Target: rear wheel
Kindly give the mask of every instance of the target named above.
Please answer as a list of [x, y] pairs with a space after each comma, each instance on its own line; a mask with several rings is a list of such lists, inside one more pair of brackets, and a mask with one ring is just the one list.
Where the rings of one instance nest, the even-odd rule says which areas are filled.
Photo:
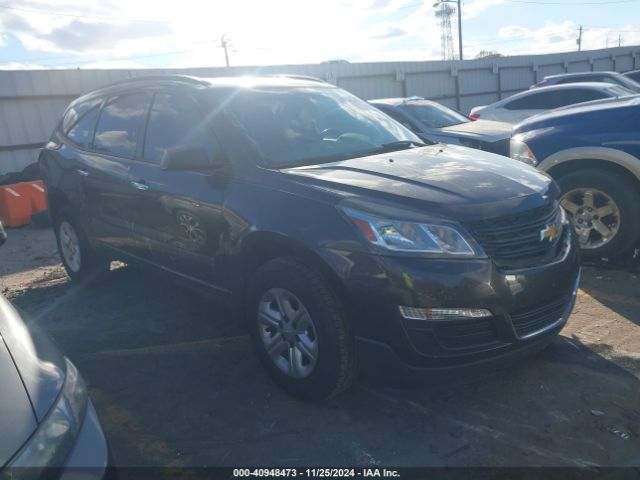
[[352, 384], [356, 371], [354, 342], [341, 301], [324, 278], [296, 258], [279, 258], [266, 263], [255, 273], [250, 289], [250, 318], [252, 334], [261, 362], [277, 384], [291, 394], [304, 399], [321, 399], [330, 397], [346, 389]]
[[557, 179], [562, 191], [560, 203], [570, 215], [572, 224], [576, 232], [583, 255], [587, 257], [617, 257], [628, 253], [640, 239], [640, 193], [635, 185], [626, 177], [618, 173], [595, 169], [589, 169], [574, 172]]
[[110, 263], [107, 259], [96, 253], [91, 247], [84, 233], [78, 225], [70, 210], [65, 208], [58, 213], [55, 218], [55, 232], [58, 248], [64, 268], [71, 279], [75, 281], [89, 281], [97, 278], [108, 270]]

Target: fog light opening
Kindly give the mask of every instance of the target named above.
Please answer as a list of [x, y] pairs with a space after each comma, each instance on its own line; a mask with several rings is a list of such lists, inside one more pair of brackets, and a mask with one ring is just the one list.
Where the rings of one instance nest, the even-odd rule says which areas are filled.
[[403, 318], [413, 320], [449, 320], [471, 318], [484, 318], [492, 316], [492, 313], [486, 309], [453, 309], [431, 308], [420, 308], [403, 306], [399, 306], [399, 311]]

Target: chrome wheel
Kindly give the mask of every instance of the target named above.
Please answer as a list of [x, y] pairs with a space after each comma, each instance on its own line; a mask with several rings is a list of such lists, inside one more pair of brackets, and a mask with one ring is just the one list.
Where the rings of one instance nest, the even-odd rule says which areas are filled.
[[79, 240], [74, 228], [70, 223], [63, 221], [59, 227], [59, 242], [60, 240], [61, 253], [68, 267], [74, 272], [79, 272], [81, 268], [81, 254]]
[[562, 197], [560, 203], [571, 216], [571, 222], [577, 234], [581, 248], [586, 249], [593, 249], [601, 247], [610, 242], [618, 233], [620, 226], [620, 211], [615, 201], [607, 194], [599, 190], [591, 188], [578, 188], [565, 193]]
[[281, 288], [272, 288], [263, 294], [259, 303], [258, 313], [259, 333], [267, 354], [279, 370], [291, 377], [299, 379], [307, 377], [312, 373], [317, 363], [318, 355], [318, 338], [314, 323], [307, 309], [297, 297], [289, 291]]

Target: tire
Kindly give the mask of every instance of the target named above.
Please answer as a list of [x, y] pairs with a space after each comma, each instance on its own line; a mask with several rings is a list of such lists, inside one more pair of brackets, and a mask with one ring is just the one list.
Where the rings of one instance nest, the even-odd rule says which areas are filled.
[[[96, 253], [91, 247], [84, 232], [75, 219], [70, 209], [64, 208], [55, 214], [54, 228], [56, 240], [62, 263], [68, 275], [72, 281], [83, 282], [90, 282], [96, 280], [108, 271], [110, 265], [110, 261]], [[77, 245], [76, 257], [69, 254], [69, 248], [75, 249]]]
[[[635, 184], [627, 177], [616, 172], [598, 169], [586, 169], [570, 173], [557, 179], [562, 191], [562, 204], [566, 206], [566, 200], [570, 200], [568, 194], [585, 189], [591, 189], [602, 192], [612, 199], [617, 207], [619, 215], [619, 220], [608, 225], [618, 225], [616, 233], [605, 243], [599, 246], [595, 243], [593, 248], [585, 248], [581, 246], [581, 252], [584, 257], [591, 258], [600, 258], [604, 257], [613, 258], [623, 256], [635, 247], [640, 238], [640, 192]], [[572, 215], [572, 223], [577, 226], [575, 215]], [[612, 219], [616, 217], [606, 217]]]
[[[260, 361], [276, 383], [291, 395], [308, 400], [319, 400], [331, 397], [345, 390], [352, 384], [357, 372], [354, 341], [342, 302], [325, 279], [298, 259], [291, 257], [284, 257], [269, 261], [257, 270], [253, 277], [249, 290], [249, 326]], [[290, 317], [299, 319], [290, 321], [289, 325], [297, 325], [299, 335], [289, 339], [295, 346], [285, 343], [279, 354], [270, 355], [267, 350], [267, 343], [272, 344], [275, 337], [286, 338], [286, 320], [279, 323], [282, 328], [267, 327], [260, 312], [267, 308], [270, 316], [276, 310], [270, 310], [281, 304], [289, 305]], [[299, 349], [308, 344], [305, 351], [314, 351], [315, 363]], [[293, 358], [300, 359], [299, 368], [291, 368], [292, 350]], [[273, 294], [282, 295], [280, 300], [274, 300]]]

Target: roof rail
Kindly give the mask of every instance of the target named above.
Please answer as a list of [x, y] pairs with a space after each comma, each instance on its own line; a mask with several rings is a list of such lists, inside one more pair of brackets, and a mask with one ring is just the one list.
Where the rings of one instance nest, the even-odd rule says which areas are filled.
[[283, 73], [281, 74], [262, 74], [257, 76], [262, 77], [279, 77], [295, 79], [312, 81], [320, 83], [328, 83], [322, 79], [317, 77], [297, 74], [287, 74]]
[[135, 82], [150, 81], [173, 81], [196, 84], [199, 85], [209, 85], [206, 81], [194, 76], [175, 74], [158, 74], [154, 75], [144, 75], [136, 76], [111, 83], [101, 88], [108, 88], [113, 86]]
[[420, 96], [411, 96], [403, 99], [403, 103], [406, 103], [416, 101], [420, 101], [425, 100], [425, 98]]

